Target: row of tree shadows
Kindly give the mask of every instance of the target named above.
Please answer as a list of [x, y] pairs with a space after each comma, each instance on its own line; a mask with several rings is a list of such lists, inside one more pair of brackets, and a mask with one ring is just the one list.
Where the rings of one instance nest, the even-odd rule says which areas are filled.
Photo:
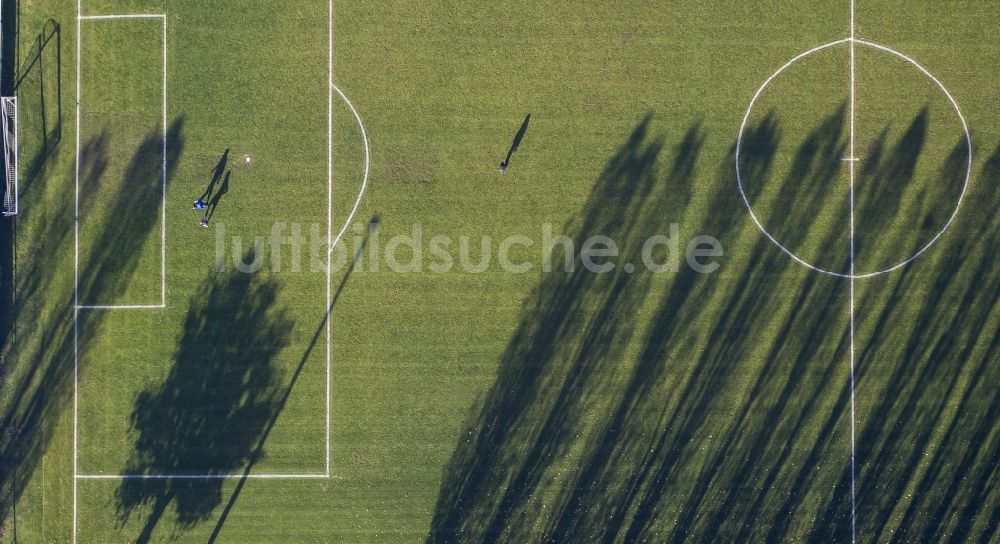
[[[707, 212], [697, 212], [692, 193], [704, 132], [696, 122], [670, 147], [652, 132], [650, 117], [641, 121], [595, 182], [586, 205], [564, 228], [576, 240], [604, 233], [623, 245], [621, 262], [639, 262], [642, 242], [674, 221], [720, 239], [730, 254], [747, 246], [746, 259], [727, 258], [720, 274], [701, 275], [686, 267], [663, 281], [647, 273], [594, 275], [582, 269], [545, 275], [523, 307], [520, 323], [502, 357], [494, 385], [474, 409], [444, 475], [428, 542], [578, 542], [781, 541], [842, 542], [851, 540], [850, 405], [847, 281], [803, 271], [750, 225], [736, 189], [732, 154], [723, 160], [708, 194]], [[955, 226], [933, 251], [944, 257], [859, 285], [857, 364], [859, 407], [857, 438], [857, 531], [861, 540], [989, 542], [998, 538], [997, 471], [1000, 442], [993, 436], [1000, 414], [1000, 401], [990, 388], [1000, 376], [1000, 330], [991, 315], [1000, 294], [1000, 270], [994, 252], [1000, 233], [988, 219], [999, 202], [1000, 147], [987, 160]], [[744, 138], [741, 167], [752, 201], [765, 190], [778, 195], [772, 208], [757, 211], [776, 238], [795, 244], [815, 236], [821, 247], [840, 247], [844, 223], [822, 224], [820, 217], [848, 217], [848, 200], [830, 197], [846, 150], [845, 111], [834, 110], [798, 145], [789, 174], [773, 179], [773, 158], [783, 135], [774, 113], [750, 126]], [[858, 199], [872, 198], [891, 215], [911, 216], [917, 226], [941, 226], [945, 190], [929, 187], [916, 198], [902, 198], [898, 184], [912, 180], [928, 124], [924, 109], [893, 143], [884, 131], [858, 173]], [[928, 228], [880, 232], [867, 247], [905, 258], [926, 243]], [[961, 183], [967, 149], [962, 142], [941, 166], [941, 184]], [[849, 252], [832, 252], [828, 267], [845, 270]], [[884, 228], [875, 215], [857, 229]]]

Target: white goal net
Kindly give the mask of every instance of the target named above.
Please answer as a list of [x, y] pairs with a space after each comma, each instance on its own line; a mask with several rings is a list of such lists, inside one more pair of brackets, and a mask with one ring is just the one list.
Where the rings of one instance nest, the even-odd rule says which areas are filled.
[[2, 213], [7, 216], [16, 215], [18, 211], [18, 178], [17, 103], [16, 97], [0, 97], [0, 115], [2, 117], [3, 147], [4, 177], [3, 207]]

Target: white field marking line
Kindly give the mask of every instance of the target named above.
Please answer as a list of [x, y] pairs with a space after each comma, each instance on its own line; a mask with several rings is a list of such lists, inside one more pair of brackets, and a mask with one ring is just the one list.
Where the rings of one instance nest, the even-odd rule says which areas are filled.
[[855, 52], [855, 0], [850, 0], [850, 110], [849, 165], [850, 239], [849, 287], [850, 293], [849, 335], [850, 339], [850, 420], [851, 466], [851, 524], [852, 544], [856, 544], [856, 458], [855, 425], [855, 287], [856, 261], [855, 246], [856, 242], [855, 225], [855, 167], [857, 160], [855, 156], [856, 75]]
[[166, 14], [147, 13], [141, 13], [139, 14], [118, 14], [98, 15], [78, 16], [78, 20], [103, 20], [126, 19], [154, 19], [159, 18], [166, 19]]
[[[76, 300], [77, 307], [85, 309], [162, 309], [166, 307], [166, 262], [167, 172], [167, 21], [165, 14], [134, 14], [128, 15], [78, 16], [78, 36], [80, 32], [79, 23], [84, 20], [103, 20], [126, 19], [151, 20], [162, 19], [162, 129], [161, 208], [161, 300], [159, 305], [79, 305]], [[79, 116], [81, 99], [79, 91], [81, 76], [79, 65], [80, 50], [78, 53], [78, 66], [77, 127], [77, 201], [79, 189], [78, 185], [79, 175], [79, 133], [80, 125]], [[78, 231], [79, 216], [76, 220]]]
[[[79, 474], [74, 477], [78, 480], [229, 480], [252, 479], [275, 479], [290, 480], [313, 479], [326, 479], [331, 477], [327, 474], [323, 473], [274, 474], [270, 473], [252, 473], [248, 475], [240, 474]], [[339, 476], [334, 478], [341, 479]]]
[[[131, 479], [168, 480], [172, 479], [189, 480], [270, 479], [295, 480], [308, 479], [344, 479], [330, 474], [330, 323], [327, 317], [327, 340], [326, 464], [324, 473], [275, 474], [271, 473], [252, 474], [150, 474], [79, 474], [77, 466], [77, 387], [78, 351], [74, 343], [74, 483], [73, 542], [76, 543], [77, 521], [77, 480], [124, 480]], [[344, 95], [332, 83], [332, 10], [334, 3], [330, 0], [330, 70], [329, 113], [328, 216], [328, 242], [332, 227], [332, 118], [333, 90], [337, 90], [349, 105], [360, 125], [366, 144], [366, 164], [365, 181], [362, 188], [362, 195], [368, 179], [368, 155], [367, 136], [359, 115]], [[75, 314], [82, 310], [133, 310], [165, 308], [165, 286], [163, 291], [164, 301], [163, 305], [135, 305], [123, 306], [74, 304]], [[164, 16], [164, 86], [163, 90], [164, 164], [163, 172], [164, 178], [164, 215], [165, 211], [166, 179], [166, 83], [167, 63], [166, 40], [166, 20]], [[78, 26], [83, 19], [152, 18], [156, 16], [104, 16], [78, 18]], [[78, 76], [77, 122], [79, 128], [79, 69], [80, 57], [79, 52], [77, 56]], [[328, 261], [327, 308], [330, 300], [330, 265]], [[79, 177], [79, 151], [77, 157], [77, 184]], [[357, 202], [350, 218], [354, 215], [358, 207]], [[79, 149], [79, 129], [77, 135], [77, 149]], [[76, 334], [76, 319], [74, 319], [74, 334]], [[78, 49], [80, 40], [78, 31]], [[337, 240], [343, 236], [343, 231]]]
[[[166, 307], [165, 229], [166, 219], [166, 154], [167, 150], [166, 129], [167, 112], [166, 108], [167, 90], [167, 31], [165, 14], [131, 14], [82, 16], [82, 0], [77, 0], [76, 65], [76, 114], [74, 182], [74, 296], [73, 346], [74, 356], [73, 379], [73, 499], [72, 543], [77, 543], [78, 515], [78, 482], [80, 478], [78, 461], [79, 455], [78, 447], [79, 435], [78, 427], [79, 415], [79, 338], [78, 331], [79, 311], [84, 310], [116, 310], [161, 309]], [[161, 239], [161, 305], [79, 305], [79, 224], [80, 220], [79, 197], [81, 107], [82, 55], [82, 21], [87, 20], [143, 19], [158, 19], [163, 20], [163, 107], [162, 120], [163, 124], [162, 149], [163, 153]]]
[[167, 307], [161, 304], [162, 305], [79, 305], [75, 307], [78, 310], [141, 310], [164, 309]]
[[361, 117], [353, 104], [339, 87], [334, 84], [331, 84], [332, 89], [338, 93], [348, 106], [356, 120], [362, 134], [365, 151], [365, 166], [363, 179], [360, 190], [352, 209], [338, 234], [333, 241], [329, 248], [328, 254], [332, 253], [333, 249], [341, 240], [348, 229], [359, 209], [362, 200], [365, 194], [369, 180], [370, 166], [370, 150], [367, 132]]
[[[735, 154], [735, 168], [738, 187], [743, 201], [755, 225], [772, 243], [799, 264], [814, 271], [836, 277], [862, 279], [885, 274], [899, 269], [913, 262], [940, 239], [953, 223], [966, 196], [972, 173], [973, 151], [968, 124], [957, 102], [940, 80], [912, 58], [890, 48], [860, 39], [846, 38], [815, 47], [796, 56], [787, 62], [766, 80], [753, 96], [741, 123], [738, 135]], [[848, 42], [874, 48], [894, 55], [908, 62], [933, 81], [949, 100], [961, 122], [968, 150], [965, 178], [961, 194], [949, 219], [936, 235], [919, 250], [907, 259], [889, 268], [860, 274], [846, 274], [822, 269], [800, 258], [774, 238], [766, 229], [753, 210], [745, 191], [743, 184], [739, 161], [742, 148], [742, 138], [755, 103], [768, 85], [782, 72], [795, 62], [813, 53]]]
[[896, 270], [910, 263], [932, 246], [950, 227], [956, 218], [966, 195], [970, 182], [973, 165], [973, 148], [970, 132], [967, 121], [956, 100], [939, 79], [911, 57], [893, 49], [861, 39], [855, 39], [854, 42], [865, 46], [871, 47], [896, 56], [916, 67], [919, 71], [932, 80], [945, 95], [955, 110], [962, 124], [964, 134], [968, 151], [966, 164], [967, 168], [962, 190], [953, 212], [944, 226], [928, 243], [907, 260], [884, 271], [860, 275], [856, 277], [863, 278]]
[[[328, 205], [327, 238], [328, 248], [332, 248], [331, 240], [333, 213], [332, 195], [333, 191], [333, 48], [333, 0], [329, 0], [328, 5], [328, 158]], [[328, 252], [327, 265], [326, 298], [325, 314], [326, 324], [326, 379], [325, 387], [326, 391], [325, 408], [326, 412], [325, 421], [325, 473], [328, 477], [330, 473], [331, 455], [331, 369], [332, 343], [331, 307], [332, 263]]]
[[76, 51], [76, 106], [75, 151], [74, 252], [74, 306], [73, 339], [74, 364], [73, 371], [73, 471], [72, 535], [71, 540], [73, 544], [77, 544], [78, 508], [78, 396], [78, 357], [79, 255], [79, 187], [80, 159], [80, 109], [81, 87], [81, 58], [82, 40], [81, 36], [82, 22], [80, 18], [82, 11], [81, 0], [77, 0]]
[[166, 233], [167, 211], [167, 20], [164, 14], [162, 20], [163, 34], [162, 38], [163, 60], [162, 110], [162, 177], [161, 200], [162, 211], [161, 218], [161, 305], [166, 307]]
[[330, 361], [332, 316], [332, 308], [330, 308], [331, 296], [331, 256], [334, 248], [342, 239], [357, 214], [367, 189], [370, 171], [370, 146], [367, 132], [362, 119], [353, 104], [342, 90], [333, 83], [332, 67], [333, 37], [332, 0], [331, 0], [330, 25], [330, 89], [340, 95], [351, 111], [360, 129], [363, 139], [365, 154], [365, 165], [362, 183], [353, 206], [337, 236], [331, 241], [329, 236], [331, 232], [332, 222], [332, 113], [333, 95], [331, 91], [329, 101], [329, 172], [328, 215], [327, 298], [327, 404], [326, 430], [327, 442], [326, 473], [330, 472], [330, 437], [331, 365]]

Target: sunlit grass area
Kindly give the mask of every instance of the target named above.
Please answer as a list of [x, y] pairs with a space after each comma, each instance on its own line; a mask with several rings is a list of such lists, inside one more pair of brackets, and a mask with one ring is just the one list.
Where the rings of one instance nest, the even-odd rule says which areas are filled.
[[1000, 119], [996, 110], [995, 15], [987, 3], [857, 1], [853, 33], [849, 1], [676, 3], [403, 2], [83, 0], [38, 0], [3, 5], [4, 93], [19, 96], [21, 215], [2, 223], [0, 442], [0, 542], [850, 542], [995, 541], [998, 537], [1000, 328], [997, 206], [1000, 202]]

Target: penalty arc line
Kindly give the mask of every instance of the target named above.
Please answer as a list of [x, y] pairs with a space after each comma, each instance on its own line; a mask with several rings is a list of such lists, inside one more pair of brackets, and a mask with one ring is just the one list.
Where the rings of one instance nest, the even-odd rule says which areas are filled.
[[[327, 312], [331, 312], [331, 271], [332, 263], [331, 256], [334, 249], [341, 241], [355, 218], [368, 188], [370, 172], [370, 145], [367, 131], [362, 118], [354, 105], [344, 92], [334, 82], [333, 70], [334, 48], [334, 1], [330, 0], [328, 16], [329, 47], [328, 52], [329, 91], [328, 98], [328, 220], [327, 287]], [[337, 235], [331, 239], [333, 215], [332, 189], [333, 185], [333, 103], [334, 91], [346, 103], [357, 123], [363, 140], [364, 150], [364, 172], [362, 182], [353, 205]], [[327, 419], [326, 423], [327, 447], [326, 474], [330, 473], [330, 421], [331, 377], [330, 348], [332, 341], [331, 335], [332, 319], [327, 318]]]
[[333, 249], [342, 239], [356, 215], [367, 189], [369, 181], [370, 167], [370, 149], [369, 140], [365, 126], [362, 119], [354, 105], [342, 90], [334, 84], [331, 84], [331, 88], [338, 93], [348, 106], [354, 117], [359, 127], [363, 139], [365, 154], [363, 180], [357, 197], [349, 214], [337, 236], [333, 240], [328, 249], [328, 254], [332, 254]]

